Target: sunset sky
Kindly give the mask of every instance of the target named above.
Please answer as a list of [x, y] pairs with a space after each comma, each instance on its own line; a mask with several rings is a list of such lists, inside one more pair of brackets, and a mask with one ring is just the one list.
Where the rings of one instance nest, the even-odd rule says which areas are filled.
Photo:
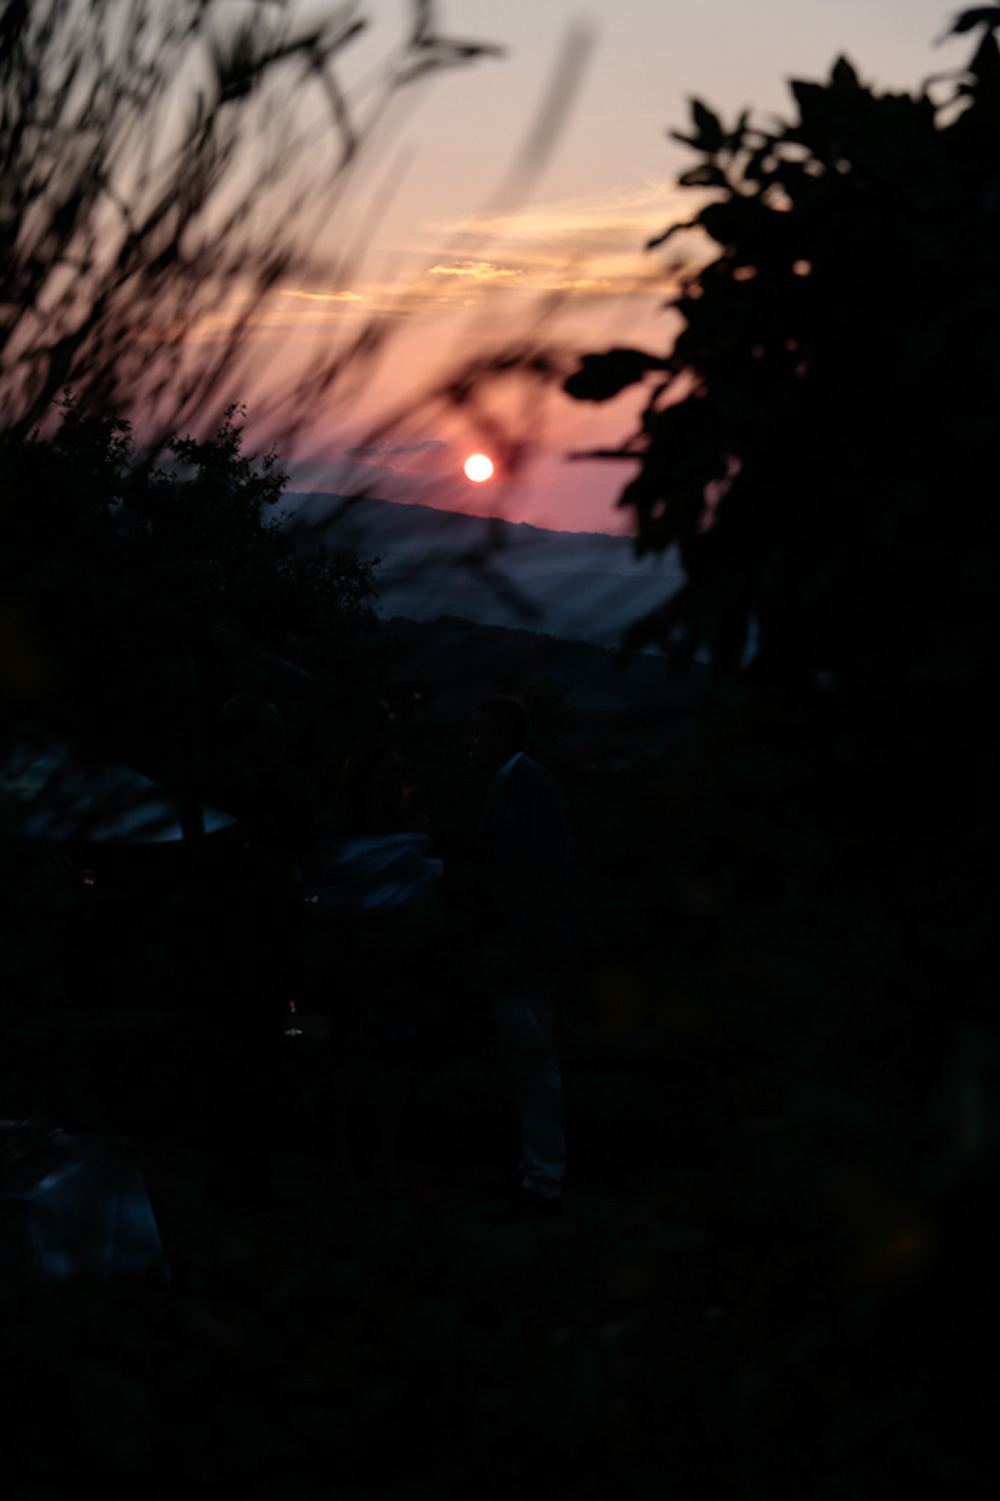
[[[474, 486], [461, 472], [467, 455], [490, 446], [482, 428], [453, 412], [417, 403], [411, 415], [372, 441], [369, 424], [413, 399], [469, 354], [538, 326], [544, 301], [551, 303], [546, 332], [572, 350], [634, 342], [663, 350], [677, 325], [662, 305], [672, 286], [663, 254], [643, 252], [644, 241], [698, 206], [695, 194], [672, 185], [694, 158], [665, 134], [688, 126], [688, 99], [697, 95], [731, 122], [745, 106], [761, 121], [789, 113], [788, 78], [824, 78], [841, 52], [880, 90], [914, 90], [924, 78], [964, 62], [967, 38], [933, 47], [954, 11], [933, 0], [702, 0], [479, 0], [453, 0], [440, 6], [441, 29], [456, 38], [497, 43], [507, 53], [435, 77], [420, 97], [408, 96], [344, 205], [344, 220], [325, 228], [315, 245], [315, 271], [301, 284], [280, 287], [255, 332], [260, 379], [271, 384], [296, 367], [304, 351], [347, 336], [380, 311], [393, 321], [387, 352], [350, 397], [340, 388], [310, 416], [311, 443], [296, 455], [295, 487], [345, 491], [366, 487], [386, 498], [496, 514], [551, 528], [616, 532], [627, 528], [613, 501], [630, 467], [565, 461], [566, 450], [617, 440], [627, 432], [635, 395], [599, 409], [575, 404], [557, 391], [518, 395], [533, 441], [533, 457], [521, 474]], [[581, 57], [580, 79], [553, 147], [541, 169], [516, 170], [560, 59]], [[344, 62], [345, 82], [358, 88], [398, 35], [405, 7], [384, 3], [371, 6], [378, 23]], [[368, 247], [346, 275], [334, 269], [346, 226]], [[498, 412], [514, 421], [514, 397], [499, 396]]]

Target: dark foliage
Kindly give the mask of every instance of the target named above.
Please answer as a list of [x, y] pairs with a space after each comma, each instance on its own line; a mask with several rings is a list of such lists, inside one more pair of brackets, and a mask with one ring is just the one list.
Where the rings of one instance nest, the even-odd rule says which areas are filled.
[[243, 451], [243, 411], [231, 406], [216, 434], [206, 439], [175, 438], [167, 446], [168, 469], [138, 460], [125, 419], [84, 417], [72, 395], [65, 397], [55, 433], [8, 444], [11, 485], [2, 508], [4, 535], [0, 565], [43, 670], [25, 693], [8, 695], [8, 711], [24, 711], [176, 786], [205, 774], [185, 763], [201, 742], [210, 761], [215, 716], [223, 700], [238, 689], [267, 686], [266, 657], [292, 662], [328, 687], [333, 701], [349, 692], [376, 627], [373, 562], [319, 548], [301, 554], [278, 508], [287, 481], [274, 452], [259, 456]]
[[[971, 1382], [953, 1410], [927, 1361], [973, 1369], [975, 1336], [955, 1323], [962, 1300], [974, 1296], [993, 1329], [997, 1304], [982, 1252], [994, 1243], [982, 1182], [996, 1167], [996, 1008], [982, 976], [992, 971], [990, 851], [1000, 835], [995, 718], [999, 535], [993, 503], [1000, 305], [1000, 8], [982, 7], [957, 17], [949, 33], [977, 33], [968, 67], [914, 95], [877, 95], [842, 57], [825, 83], [794, 82], [795, 119], [769, 131], [743, 117], [730, 128], [696, 100], [686, 141], [702, 159], [682, 180], [708, 199], [693, 221], [718, 248], [714, 261], [689, 277], [677, 304], [686, 326], [664, 358], [618, 349], [588, 357], [565, 386], [578, 399], [601, 400], [655, 373], [640, 428], [620, 450], [639, 464], [619, 503], [633, 514], [639, 553], [679, 546], [688, 583], [662, 610], [635, 625], [630, 644], [656, 639], [682, 668], [703, 648], [733, 692], [692, 773], [661, 794], [657, 830], [693, 853], [690, 922], [661, 930], [681, 976], [686, 956], [698, 955], [700, 1003], [731, 1037], [743, 1037], [750, 1071], [782, 1081], [787, 1126], [734, 1161], [725, 1222], [752, 1281], [758, 1256], [785, 1270], [761, 1277], [758, 1334], [773, 1350], [758, 1370], [792, 1468], [811, 1466], [793, 1433], [825, 1429], [825, 1452], [845, 1446], [825, 1485], [832, 1495], [872, 1485], [877, 1456], [903, 1463], [902, 1430], [925, 1429], [909, 1460], [974, 1478], [984, 1438]], [[665, 888], [652, 869], [634, 917]], [[955, 1102], [965, 1092], [977, 1125], [961, 1126]]]
[[[754, 672], [786, 686], [826, 671], [851, 690], [895, 703], [929, 693], [940, 706], [993, 685], [998, 545], [993, 495], [993, 432], [1000, 382], [998, 335], [1000, 60], [995, 9], [965, 12], [953, 30], [981, 29], [974, 55], [941, 104], [928, 94], [878, 96], [841, 57], [826, 83], [793, 82], [797, 118], [775, 130], [760, 129], [744, 115], [731, 129], [695, 100], [692, 134], [680, 135], [703, 159], [681, 181], [712, 196], [692, 221], [719, 247], [715, 260], [689, 280], [676, 305], [687, 324], [667, 358], [619, 349], [587, 357], [565, 388], [580, 399], [604, 400], [651, 370], [663, 370], [628, 451], [640, 464], [619, 502], [634, 513], [639, 553], [680, 546], [689, 584], [661, 613], [636, 626], [634, 641], [655, 636], [686, 661], [703, 644], [725, 675], [740, 666], [753, 622], [759, 631]], [[714, 506], [705, 496], [712, 481], [726, 489]]]

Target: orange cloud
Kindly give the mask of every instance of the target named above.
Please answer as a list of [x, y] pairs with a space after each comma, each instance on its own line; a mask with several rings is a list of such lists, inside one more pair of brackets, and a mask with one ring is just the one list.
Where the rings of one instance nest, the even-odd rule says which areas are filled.
[[609, 290], [613, 288], [613, 282], [608, 278], [570, 278], [552, 280], [545, 283], [547, 289], [561, 291], [596, 291]]
[[361, 294], [351, 291], [344, 291], [333, 293], [317, 293], [296, 289], [281, 289], [279, 296], [283, 296], [323, 302], [354, 302], [363, 300]]
[[[668, 226], [687, 224], [714, 194], [706, 190], [683, 189], [670, 182], [650, 182], [639, 187], [532, 205], [505, 214], [482, 213], [459, 221], [426, 223], [420, 234], [449, 237], [451, 255], [437, 259], [421, 282], [424, 297], [440, 298], [431, 285], [431, 278], [450, 278], [474, 296], [497, 285], [528, 294], [565, 293], [571, 298], [603, 299], [627, 296], [671, 295], [679, 289], [679, 271], [702, 266], [717, 256], [717, 248], [699, 229], [683, 230], [672, 241], [669, 256], [647, 252], [644, 246]], [[494, 254], [483, 255], [487, 243]]]
[[671, 182], [652, 182], [639, 187], [532, 205], [504, 214], [478, 214], [464, 220], [427, 225], [427, 231], [480, 240], [493, 239], [506, 245], [516, 245], [552, 261], [611, 252], [641, 254], [647, 241], [670, 224], [687, 222], [712, 195], [705, 191], [682, 188]]
[[447, 264], [438, 264], [429, 268], [428, 274], [433, 275], [453, 276], [474, 282], [491, 282], [521, 276], [522, 272], [518, 269], [502, 267], [487, 261], [461, 260]]

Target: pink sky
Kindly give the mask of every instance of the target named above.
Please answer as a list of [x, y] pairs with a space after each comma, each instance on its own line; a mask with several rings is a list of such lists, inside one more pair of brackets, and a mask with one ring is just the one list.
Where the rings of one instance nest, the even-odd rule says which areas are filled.
[[[915, 89], [924, 77], [963, 61], [962, 44], [931, 48], [949, 14], [936, 0], [768, 0], [762, 7], [731, 0], [696, 6], [685, 0], [603, 0], [584, 9], [568, 0], [456, 0], [439, 6], [442, 28], [454, 36], [501, 43], [509, 55], [444, 74], [413, 100], [358, 175], [335, 223], [317, 228], [312, 273], [278, 289], [255, 323], [251, 353], [261, 401], [294, 375], [309, 353], [350, 339], [367, 320], [381, 316], [392, 330], [384, 353], [353, 390], [341, 382], [307, 414], [306, 432], [292, 459], [295, 488], [369, 490], [386, 498], [492, 513], [557, 529], [619, 532], [628, 520], [613, 504], [632, 466], [567, 462], [565, 452], [624, 439], [641, 402], [634, 391], [601, 408], [573, 403], [559, 389], [495, 388], [485, 402], [490, 421], [527, 439], [524, 466], [476, 487], [461, 476], [467, 453], [492, 449], [489, 425], [431, 398], [436, 384], [468, 356], [513, 338], [543, 337], [571, 352], [633, 343], [664, 352], [678, 323], [662, 306], [677, 284], [664, 255], [643, 253], [645, 240], [697, 210], [697, 196], [672, 184], [693, 158], [664, 134], [688, 124], [688, 98], [697, 94], [730, 119], [750, 105], [763, 120], [788, 110], [788, 77], [825, 77], [839, 52], [847, 52], [864, 78], [891, 90]], [[516, 193], [504, 189], [574, 21], [591, 25], [588, 58], [562, 130], [542, 172], [522, 174]], [[397, 7], [369, 7], [377, 22], [348, 68], [347, 84], [359, 83], [392, 41]], [[349, 270], [343, 264], [344, 229], [374, 223], [372, 207], [387, 180], [395, 184]], [[697, 261], [708, 248], [690, 235], [669, 248]], [[372, 426], [396, 413], [396, 419], [372, 441]], [[254, 411], [253, 386], [242, 393]]]

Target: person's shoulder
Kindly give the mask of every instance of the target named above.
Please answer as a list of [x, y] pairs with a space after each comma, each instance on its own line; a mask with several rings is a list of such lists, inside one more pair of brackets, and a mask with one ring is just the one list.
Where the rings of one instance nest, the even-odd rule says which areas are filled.
[[543, 765], [523, 752], [513, 767], [513, 774], [555, 784], [555, 776]]
[[521, 785], [539, 794], [544, 794], [561, 801], [563, 794], [557, 779], [546, 767], [526, 755], [523, 754], [512, 769], [512, 776], [517, 778]]

